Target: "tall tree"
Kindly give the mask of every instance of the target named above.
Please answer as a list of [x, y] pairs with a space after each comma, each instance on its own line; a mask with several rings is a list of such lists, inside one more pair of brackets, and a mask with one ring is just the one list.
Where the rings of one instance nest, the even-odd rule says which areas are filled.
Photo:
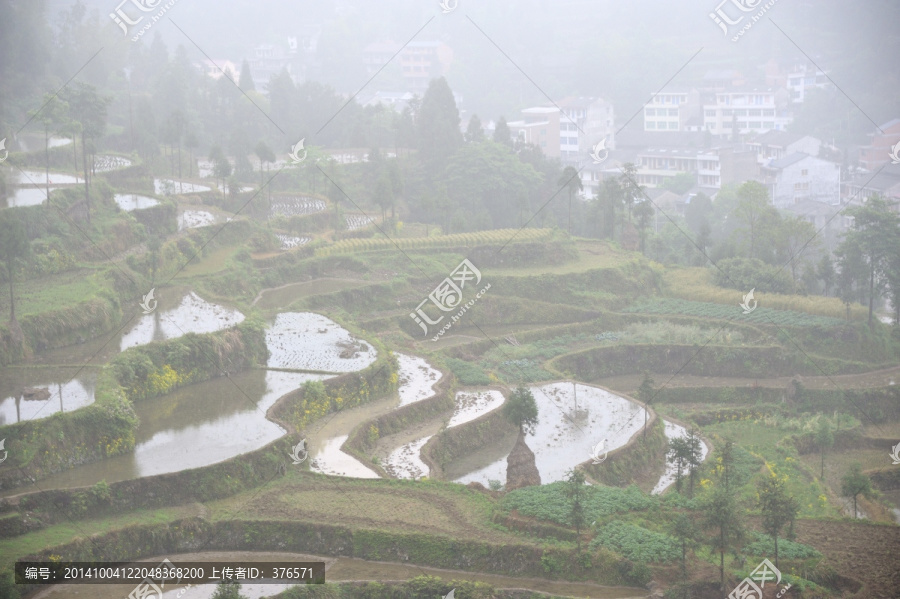
[[634, 214], [636, 218], [636, 226], [638, 230], [640, 238], [640, 250], [643, 255], [645, 251], [647, 231], [655, 215], [655, 208], [649, 200], [645, 199], [637, 202], [634, 208]]
[[255, 86], [248, 61], [245, 58], [242, 62], [239, 80], [239, 88], [245, 92], [255, 91]]
[[854, 518], [858, 518], [857, 500], [859, 495], [868, 498], [873, 497], [873, 491], [869, 477], [862, 472], [861, 466], [858, 462], [854, 462], [847, 473], [841, 478], [841, 492], [844, 497], [853, 497]]
[[820, 471], [820, 479], [824, 483], [824, 469], [825, 453], [834, 443], [834, 438], [830, 423], [824, 415], [820, 415], [817, 429], [815, 435], [816, 443], [820, 451], [821, 460]]
[[6, 269], [6, 275], [9, 287], [10, 301], [10, 322], [12, 327], [18, 328], [15, 312], [15, 304], [14, 281], [21, 259], [25, 258], [30, 252], [30, 241], [26, 232], [24, 224], [12, 209], [0, 210], [0, 257]]
[[222, 183], [223, 201], [225, 197], [226, 179], [232, 174], [232, 168], [230, 163], [219, 145], [214, 145], [211, 148], [208, 158], [213, 164], [213, 169], [214, 175], [217, 179], [221, 179]]
[[512, 143], [511, 132], [505, 118], [501, 116], [497, 122], [493, 134], [493, 141], [507, 146], [512, 147]]
[[731, 477], [735, 459], [734, 452], [734, 441], [730, 438], [725, 438], [717, 449], [716, 466], [721, 468], [722, 481], [726, 490], [730, 490], [731, 486]]
[[581, 552], [581, 531], [584, 527], [586, 521], [583, 503], [585, 488], [585, 476], [583, 472], [577, 469], [572, 469], [567, 474], [565, 482], [565, 493], [570, 503], [569, 510], [569, 522], [576, 530], [576, 543], [578, 552]]
[[[268, 171], [268, 165], [274, 163], [277, 159], [276, 155], [270, 147], [263, 141], [259, 141], [255, 147], [254, 152], [260, 162], [260, 190], [262, 190], [264, 185], [264, 171], [266, 175]], [[267, 190], [267, 195], [269, 207], [267, 214], [267, 223], [271, 212], [271, 186]]]
[[[847, 214], [854, 220], [835, 254], [842, 255], [852, 251], [857, 251], [866, 266], [865, 277], [868, 281], [868, 321], [871, 326], [873, 319], [875, 297], [877, 296], [876, 282], [886, 281], [889, 273], [890, 258], [900, 253], [900, 215], [893, 211], [890, 204], [882, 197], [876, 195], [868, 199], [864, 205], [848, 209]], [[858, 272], [857, 277], [862, 278]]]
[[836, 273], [833, 262], [830, 256], [826, 253], [821, 259], [817, 266], [816, 273], [819, 279], [822, 280], [824, 286], [823, 295], [827, 297], [836, 279]]
[[76, 82], [66, 89], [66, 98], [70, 111], [70, 119], [80, 122], [80, 130], [82, 150], [82, 157], [85, 191], [85, 199], [88, 219], [89, 223], [91, 216], [90, 187], [90, 182], [87, 155], [88, 155], [88, 140], [95, 141], [105, 133], [108, 106], [111, 99], [100, 95], [95, 87], [81, 82]]
[[45, 142], [45, 171], [46, 197], [48, 208], [50, 204], [50, 181], [49, 176], [50, 166], [49, 143], [51, 135], [59, 132], [67, 126], [69, 108], [66, 102], [62, 101], [57, 95], [49, 94], [44, 94], [43, 103], [41, 108], [29, 112], [30, 116], [35, 117], [43, 125]]
[[531, 391], [527, 387], [519, 386], [513, 392], [510, 397], [503, 405], [503, 411], [506, 418], [520, 429], [520, 432], [528, 432], [534, 429], [538, 422], [538, 408], [534, 397]]
[[705, 530], [710, 530], [714, 533], [710, 543], [711, 548], [720, 554], [720, 581], [721, 589], [725, 591], [724, 572], [724, 554], [740, 544], [744, 537], [744, 525], [741, 517], [742, 511], [737, 504], [733, 494], [724, 488], [717, 486], [703, 502], [701, 509], [702, 515], [702, 525]]
[[649, 408], [655, 395], [654, 384], [655, 386], [655, 381], [650, 377], [649, 373], [644, 373], [642, 381], [637, 391], [637, 399], [646, 405], [646, 409], [644, 411], [645, 417], [643, 437], [646, 437], [647, 424], [648, 420]]
[[669, 526], [671, 534], [679, 543], [681, 547], [681, 559], [680, 566], [683, 579], [687, 577], [686, 558], [687, 549], [695, 544], [696, 536], [696, 525], [688, 514], [684, 513], [680, 513], [670, 522]]
[[811, 245], [817, 241], [816, 230], [812, 223], [800, 217], [788, 215], [781, 218], [776, 233], [779, 255], [779, 262], [787, 261], [790, 265], [792, 278], [796, 282], [798, 278], [798, 267], [800, 263], [800, 257], [802, 252], [810, 249]]
[[583, 185], [578, 170], [571, 166], [566, 166], [560, 178], [557, 183], [560, 188], [565, 188], [568, 196], [568, 221], [567, 230], [570, 235], [572, 232], [571, 222], [572, 204], [572, 200], [575, 193], [583, 190]]
[[737, 205], [735, 211], [736, 218], [744, 224], [748, 243], [748, 258], [758, 258], [758, 246], [760, 242], [763, 227], [767, 214], [775, 209], [769, 205], [768, 191], [762, 184], [755, 181], [747, 181], [737, 189]]
[[463, 136], [460, 130], [460, 117], [453, 94], [444, 77], [432, 80], [423, 98], [416, 120], [416, 138], [419, 154], [427, 173], [433, 175], [442, 171], [447, 161], [463, 143]]
[[476, 143], [485, 139], [485, 137], [482, 123], [480, 119], [477, 115], [473, 115], [468, 122], [467, 129], [465, 135], [465, 141], [471, 143]]
[[762, 526], [764, 531], [774, 538], [774, 548], [775, 564], [777, 568], [779, 555], [778, 544], [778, 537], [784, 525], [793, 520], [799, 512], [799, 504], [793, 497], [788, 495], [785, 486], [785, 478], [773, 473], [759, 481], [757, 488], [757, 501], [762, 517]]

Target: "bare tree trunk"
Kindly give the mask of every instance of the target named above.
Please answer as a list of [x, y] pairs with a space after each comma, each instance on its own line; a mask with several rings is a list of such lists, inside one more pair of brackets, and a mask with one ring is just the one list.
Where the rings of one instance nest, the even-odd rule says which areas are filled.
[[81, 136], [82, 146], [83, 169], [85, 189], [85, 198], [88, 224], [91, 222], [91, 212], [89, 190], [87, 159], [87, 152], [84, 132], [83, 131]]
[[13, 266], [11, 263], [7, 265], [7, 271], [9, 284], [10, 300], [10, 323], [16, 323], [15, 308], [14, 290], [13, 275]]

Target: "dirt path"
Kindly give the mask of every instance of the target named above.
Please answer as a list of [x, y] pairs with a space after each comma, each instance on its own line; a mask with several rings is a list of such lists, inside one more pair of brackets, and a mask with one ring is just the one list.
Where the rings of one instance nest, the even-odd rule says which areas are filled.
[[[740, 387], [750, 388], [757, 387], [788, 389], [794, 377], [787, 376], [771, 378], [736, 378], [688, 375], [681, 374], [673, 377], [666, 373], [649, 373], [659, 386], [663, 384], [667, 387]], [[900, 365], [892, 368], [858, 374], [822, 376], [808, 376], [798, 377], [805, 388], [821, 390], [834, 389], [836, 384], [839, 389], [857, 389], [878, 388], [900, 383]], [[643, 374], [626, 375], [600, 378], [595, 382], [612, 389], [628, 393], [636, 390], [643, 379]]]

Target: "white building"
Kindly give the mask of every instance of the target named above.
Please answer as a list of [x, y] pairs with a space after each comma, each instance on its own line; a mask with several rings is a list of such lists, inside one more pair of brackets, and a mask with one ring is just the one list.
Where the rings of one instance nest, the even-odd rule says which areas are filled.
[[841, 176], [840, 165], [799, 152], [774, 161], [762, 167], [765, 183], [776, 207], [785, 208], [808, 201], [812, 201], [836, 205], [840, 203]]
[[727, 137], [732, 136], [735, 131], [739, 135], [760, 134], [770, 130], [783, 131], [793, 120], [791, 113], [778, 107], [780, 103], [775, 89], [749, 89], [720, 91], [715, 93], [715, 103], [703, 105], [704, 127], [714, 136]]
[[758, 161], [762, 166], [773, 160], [779, 160], [789, 155], [797, 153], [803, 153], [813, 156], [818, 156], [822, 144], [821, 140], [813, 137], [773, 130], [767, 132], [748, 141], [746, 145], [757, 151]]
[[804, 102], [806, 95], [810, 89], [821, 89], [826, 87], [830, 83], [825, 73], [810, 63], [809, 64], [796, 65], [787, 75], [787, 87], [791, 95], [791, 101], [794, 103], [800, 103]]

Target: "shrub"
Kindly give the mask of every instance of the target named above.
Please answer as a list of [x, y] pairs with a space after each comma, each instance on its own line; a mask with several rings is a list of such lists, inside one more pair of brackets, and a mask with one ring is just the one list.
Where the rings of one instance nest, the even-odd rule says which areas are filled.
[[665, 534], [651, 531], [635, 525], [619, 521], [612, 521], [601, 528], [592, 542], [591, 547], [604, 547], [614, 551], [635, 562], [666, 562], [678, 560], [681, 554], [678, 542], [670, 536]]
[[769, 265], [758, 259], [738, 257], [723, 259], [718, 262], [714, 277], [714, 282], [721, 287], [736, 289], [746, 292], [754, 288], [762, 292], [769, 292], [787, 294], [792, 294], [796, 292], [796, 287], [789, 275], [784, 269]]

